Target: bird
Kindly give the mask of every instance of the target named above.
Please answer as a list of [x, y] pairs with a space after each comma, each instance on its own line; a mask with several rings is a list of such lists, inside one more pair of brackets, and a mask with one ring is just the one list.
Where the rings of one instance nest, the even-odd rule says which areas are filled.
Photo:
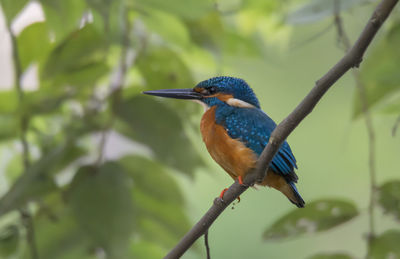
[[[167, 89], [144, 91], [144, 94], [162, 97], [199, 101], [206, 108], [200, 123], [200, 132], [207, 149], [213, 159], [235, 180], [242, 184], [245, 177], [256, 165], [257, 160], [267, 144], [272, 132], [276, 127], [276, 123], [261, 109], [259, 101], [251, 87], [243, 79], [227, 76], [218, 76], [200, 82], [194, 88], [180, 89]], [[298, 177], [294, 170], [298, 168], [296, 160], [289, 145], [285, 140], [273, 158], [267, 171], [267, 176], [259, 185], [271, 187], [281, 192], [295, 205], [300, 208], [304, 207], [305, 203], [296, 186]], [[224, 190], [219, 197], [223, 197]]]

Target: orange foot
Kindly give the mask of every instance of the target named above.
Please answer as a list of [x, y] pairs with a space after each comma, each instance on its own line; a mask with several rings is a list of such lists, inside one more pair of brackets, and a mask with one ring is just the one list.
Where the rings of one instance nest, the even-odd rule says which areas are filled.
[[223, 200], [224, 193], [229, 189], [227, 188], [225, 188], [225, 190], [224, 188], [219, 196], [220, 199]]
[[240, 185], [244, 185], [243, 181], [242, 176], [239, 176], [238, 179], [238, 181]]

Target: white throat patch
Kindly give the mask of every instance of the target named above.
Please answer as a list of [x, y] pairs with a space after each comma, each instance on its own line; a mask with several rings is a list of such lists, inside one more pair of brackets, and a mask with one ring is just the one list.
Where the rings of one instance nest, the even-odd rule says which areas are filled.
[[242, 108], [256, 108], [255, 106], [251, 104], [246, 102], [239, 99], [233, 98], [229, 98], [226, 102], [228, 105]]

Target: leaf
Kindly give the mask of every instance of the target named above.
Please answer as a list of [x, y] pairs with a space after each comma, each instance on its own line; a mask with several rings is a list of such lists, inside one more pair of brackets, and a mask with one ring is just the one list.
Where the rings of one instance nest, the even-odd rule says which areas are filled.
[[264, 232], [263, 237], [266, 239], [280, 239], [298, 236], [305, 233], [311, 233], [325, 231], [348, 221], [358, 215], [357, 209], [353, 203], [347, 201], [336, 199], [329, 199], [325, 200], [318, 200], [307, 204], [307, 206], [303, 209], [297, 209], [290, 212], [278, 220]]
[[104, 56], [106, 49], [106, 44], [102, 35], [98, 33], [94, 27], [90, 25], [87, 25], [81, 29], [77, 30], [72, 33], [63, 41], [54, 48], [44, 66], [41, 72], [41, 78], [53, 82], [84, 86], [89, 83], [94, 84], [99, 77], [109, 70], [105, 64]]
[[5, 91], [0, 91], [0, 115], [9, 114], [11, 114], [17, 111], [19, 102], [18, 95], [16, 91], [14, 90], [9, 90]]
[[124, 258], [127, 251], [128, 242], [134, 228], [135, 216], [132, 198], [132, 182], [128, 176], [118, 164], [109, 162], [103, 165], [99, 168], [89, 166], [81, 167], [75, 176], [68, 191], [67, 198], [76, 219], [79, 225], [87, 234], [92, 240], [95, 245], [103, 247], [107, 253], [112, 258]]
[[[51, 259], [55, 258], [60, 259], [96, 259], [97, 257], [92, 250], [93, 248], [91, 243], [88, 238], [76, 222], [69, 207], [65, 203], [60, 193], [55, 193], [45, 197], [43, 201], [44, 206], [40, 207], [34, 218], [35, 233], [36, 245], [41, 259]], [[25, 249], [24, 259], [30, 259], [31, 257], [29, 249]]]
[[[334, 6], [334, 0], [311, 0], [301, 7], [294, 11], [288, 14], [286, 21], [290, 24], [295, 24], [293, 25], [300, 24], [311, 23], [316, 22], [328, 17], [333, 16], [335, 11]], [[353, 8], [354, 6], [369, 2], [369, 0], [344, 0], [346, 1], [341, 1], [339, 6], [341, 12]]]
[[19, 230], [17, 226], [15, 225], [8, 225], [0, 230], [0, 257], [3, 258], [15, 258], [15, 255], [18, 251], [18, 247], [20, 236]]
[[52, 170], [57, 163], [62, 159], [68, 149], [68, 146], [61, 146], [42, 156], [39, 160], [34, 163], [19, 177], [6, 194], [1, 197], [0, 202], [0, 216], [23, 205], [28, 201], [57, 190], [57, 188], [52, 178], [51, 178], [46, 174]]
[[32, 62], [39, 62], [43, 60], [46, 56], [50, 49], [50, 43], [49, 34], [46, 22], [37, 22], [32, 24], [31, 24], [24, 29], [17, 38], [17, 44], [19, 55], [20, 62], [22, 71], [26, 70]]
[[307, 258], [309, 259], [353, 259], [355, 258], [345, 253], [319, 253], [321, 254], [317, 254], [310, 257]]
[[14, 115], [0, 115], [0, 141], [11, 140], [9, 139], [15, 138], [18, 136], [19, 122], [18, 118]]
[[189, 69], [175, 52], [166, 48], [154, 48], [144, 54], [138, 59], [137, 64], [138, 69], [139, 69], [146, 81], [146, 85], [148, 89], [171, 88], [186, 88], [194, 86], [194, 81]]
[[[400, 43], [400, 22], [393, 26], [384, 39], [381, 40], [362, 64], [360, 75], [361, 80], [365, 87], [367, 105], [369, 109], [388, 97], [400, 89], [400, 75], [398, 72], [398, 68], [400, 65], [400, 52], [397, 50]], [[362, 113], [362, 108], [358, 92], [355, 97], [353, 112], [353, 117], [356, 118]]]
[[189, 221], [183, 210], [183, 197], [178, 185], [175, 181], [160, 164], [143, 157], [137, 156], [128, 156], [119, 160], [118, 163], [132, 177], [134, 186], [133, 195], [134, 205], [137, 212], [137, 221], [138, 221], [136, 233], [140, 236], [141, 240], [145, 240], [166, 248], [170, 248], [184, 235], [189, 228]]
[[397, 220], [400, 220], [400, 182], [399, 180], [395, 180], [393, 181], [387, 182], [382, 185], [379, 187], [378, 196], [378, 202], [385, 212], [394, 215]]
[[370, 258], [374, 259], [389, 258], [399, 258], [400, 256], [400, 246], [398, 245], [400, 242], [400, 231], [396, 230], [388, 230], [381, 235], [373, 239], [372, 242], [370, 249]]
[[81, 22], [82, 17], [85, 11], [86, 7], [85, 1], [79, 0], [40, 0], [45, 16], [49, 28], [53, 33], [57, 42], [63, 40], [66, 35], [78, 29]]
[[143, 21], [149, 30], [158, 34], [164, 39], [166, 43], [172, 43], [178, 45], [182, 47], [188, 47], [190, 42], [189, 35], [188, 31], [185, 24], [179, 19], [175, 16], [165, 12], [156, 10], [151, 10], [150, 12], [142, 16]]
[[131, 138], [136, 141], [146, 144], [152, 149], [157, 159], [186, 173], [191, 175], [197, 167], [201, 165], [201, 161], [188, 137], [185, 133], [183, 124], [177, 114], [167, 106], [151, 97], [143, 96], [136, 96], [123, 100], [114, 110], [115, 114], [125, 123], [117, 125], [117, 130], [121, 133]]
[[161, 0], [139, 0], [135, 2], [135, 7], [137, 4], [137, 9], [143, 9], [147, 10], [156, 9], [164, 11], [176, 15], [185, 19], [192, 20], [199, 18], [208, 13], [212, 11], [214, 7], [212, 1], [208, 0], [201, 1], [193, 0], [187, 0], [183, 1], [179, 0], [171, 0], [167, 1]]
[[10, 25], [12, 21], [15, 17], [24, 7], [27, 4], [29, 0], [1, 0], [0, 2], [1, 4], [1, 8], [6, 18], [8, 25]]
[[156, 259], [163, 258], [168, 251], [168, 250], [164, 249], [152, 242], [142, 241], [138, 241], [140, 242], [136, 242], [132, 245], [131, 252], [131, 257], [134, 258], [139, 258]]

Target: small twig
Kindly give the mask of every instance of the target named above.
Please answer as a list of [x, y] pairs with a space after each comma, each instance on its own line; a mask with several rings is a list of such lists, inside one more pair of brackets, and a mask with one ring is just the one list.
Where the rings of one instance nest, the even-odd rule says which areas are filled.
[[206, 251], [207, 259], [211, 259], [210, 253], [210, 249], [208, 239], [208, 229], [207, 229], [204, 235], [204, 241], [206, 249]]
[[394, 137], [396, 135], [397, 129], [400, 123], [400, 116], [397, 117], [399, 118], [397, 118], [395, 123], [392, 129], [392, 136]]
[[[125, 81], [126, 75], [128, 68], [128, 51], [130, 44], [131, 23], [128, 18], [125, 10], [123, 10], [123, 13], [125, 21], [123, 32], [121, 52], [119, 63], [116, 71], [115, 72], [115, 77], [111, 79], [110, 86], [110, 95], [107, 96], [111, 99], [111, 104], [113, 107], [118, 106], [119, 102], [120, 102], [122, 89]], [[99, 145], [98, 149], [99, 151], [98, 157], [95, 163], [98, 167], [103, 162], [104, 152], [105, 147], [107, 142], [107, 138], [110, 130], [114, 124], [115, 118], [113, 112], [107, 123], [101, 133]]]
[[236, 182], [230, 186], [230, 187], [224, 194], [223, 200], [216, 198], [213, 205], [205, 214], [168, 254], [164, 257], [169, 259], [181, 257], [198, 238], [203, 235], [216, 219], [226, 208], [231, 203], [250, 186], [257, 182], [262, 181], [266, 175], [267, 169], [274, 156], [279, 149], [282, 143], [307, 115], [311, 113], [313, 109], [319, 101], [335, 82], [340, 78], [351, 68], [358, 67], [361, 62], [365, 52], [381, 26], [393, 9], [398, 0], [382, 0], [378, 5], [356, 42], [341, 60], [337, 63], [320, 79], [316, 83], [314, 87], [295, 109], [278, 125], [272, 133], [269, 142], [258, 159], [256, 169], [249, 173], [243, 181], [246, 187]]
[[[353, 77], [354, 77], [360, 100], [361, 101], [362, 111], [363, 112], [368, 136], [369, 154], [369, 163], [370, 185], [370, 198], [368, 210], [369, 218], [369, 225], [368, 244], [370, 249], [371, 243], [375, 236], [375, 214], [376, 188], [377, 184], [376, 181], [375, 148], [376, 144], [375, 133], [373, 125], [372, 116], [368, 108], [368, 104], [365, 85], [362, 82], [360, 78], [359, 71], [355, 70], [352, 70]], [[339, 42], [343, 43], [346, 52], [350, 50], [351, 46], [351, 43], [344, 29], [342, 20], [340, 14], [340, 0], [335, 0], [334, 2], [335, 16], [334, 20], [336, 25]]]
[[290, 48], [293, 50], [300, 48], [305, 45], [313, 41], [322, 36], [330, 30], [334, 25], [334, 23], [329, 23], [328, 26], [325, 27], [319, 31], [300, 42], [295, 45], [291, 46]]
[[[12, 49], [13, 64], [14, 74], [14, 82], [16, 91], [18, 95], [19, 105], [21, 107], [23, 107], [24, 101], [24, 92], [22, 86], [21, 80], [22, 74], [22, 67], [20, 62], [20, 58], [18, 49], [17, 40], [11, 28], [10, 24], [7, 24], [7, 29], [11, 39]], [[26, 229], [26, 237], [32, 259], [37, 259], [39, 258], [36, 244], [34, 226], [33, 220], [32, 216], [27, 207], [22, 207], [19, 211], [22, 222]], [[24, 171], [27, 172], [30, 165], [30, 153], [29, 146], [27, 138], [27, 132], [29, 127], [30, 119], [25, 113], [24, 109], [21, 109], [20, 128], [20, 141], [22, 145], [22, 155], [23, 159]]]

